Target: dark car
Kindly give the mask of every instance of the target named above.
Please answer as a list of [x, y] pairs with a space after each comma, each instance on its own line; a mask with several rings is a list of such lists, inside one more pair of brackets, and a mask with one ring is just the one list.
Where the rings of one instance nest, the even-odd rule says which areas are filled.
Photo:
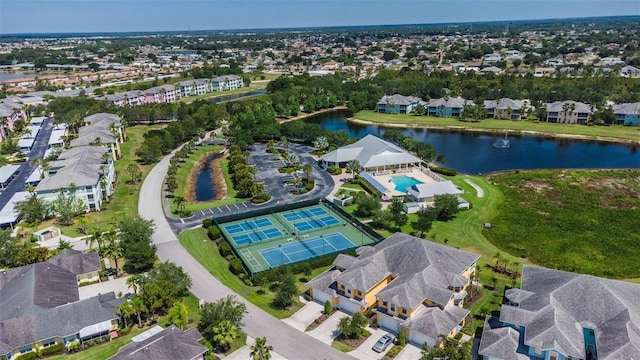
[[393, 337], [387, 334], [387, 335], [382, 336], [375, 344], [372, 349], [374, 351], [379, 353], [385, 351], [393, 342]]

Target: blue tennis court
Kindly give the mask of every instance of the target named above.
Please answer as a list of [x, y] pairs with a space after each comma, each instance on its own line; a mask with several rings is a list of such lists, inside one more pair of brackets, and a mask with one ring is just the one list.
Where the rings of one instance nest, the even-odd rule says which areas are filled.
[[302, 231], [306, 231], [320, 228], [338, 224], [341, 222], [338, 219], [331, 215], [329, 215], [321, 218], [311, 219], [297, 222], [293, 224], [297, 231], [301, 232]]
[[286, 220], [292, 223], [298, 220], [313, 218], [319, 216], [328, 214], [327, 210], [321, 207], [314, 207], [316, 208], [298, 210], [288, 213], [282, 215]]
[[282, 236], [283, 234], [278, 228], [272, 227], [267, 229], [259, 230], [255, 230], [251, 232], [245, 233], [240, 235], [232, 236], [232, 240], [239, 246], [249, 244], [249, 243], [272, 239]]
[[326, 235], [312, 238], [262, 250], [258, 251], [269, 264], [273, 268], [283, 264], [295, 263], [309, 259], [356, 247], [355, 245], [341, 233], [334, 233]]
[[234, 234], [237, 233], [265, 227], [274, 226], [270, 219], [266, 218], [262, 218], [260, 219], [252, 220], [248, 220], [244, 222], [224, 226], [225, 230], [230, 234]]

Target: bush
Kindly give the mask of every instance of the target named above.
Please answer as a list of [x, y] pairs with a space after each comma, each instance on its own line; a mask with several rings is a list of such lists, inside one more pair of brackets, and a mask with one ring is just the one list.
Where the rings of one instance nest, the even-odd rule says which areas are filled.
[[207, 218], [203, 220], [203, 227], [208, 229], [209, 228], [214, 225], [213, 219], [209, 218]]
[[328, 166], [327, 169], [328, 172], [333, 175], [341, 175], [343, 170], [340, 167], [336, 166]]
[[226, 257], [229, 255], [232, 255], [232, 249], [231, 245], [227, 242], [222, 242], [219, 246], [219, 248], [221, 256]]
[[393, 358], [397, 356], [403, 348], [405, 346], [401, 346], [398, 344], [399, 345], [394, 345], [387, 353], [385, 357], [386, 358]]
[[65, 346], [61, 343], [59, 343], [42, 349], [40, 353], [41, 356], [46, 356], [58, 353], [62, 351], [64, 347]]
[[245, 285], [250, 286], [252, 286], [253, 285], [250, 279], [246, 278], [244, 280]]
[[379, 192], [372, 187], [369, 183], [362, 179], [358, 176], [355, 177], [355, 178], [351, 180], [351, 183], [360, 185], [366, 192], [374, 196], [379, 198], [380, 196]]
[[232, 259], [229, 264], [230, 270], [234, 275], [239, 275], [237, 274], [243, 273], [243, 264], [241, 260], [237, 258]]
[[225, 259], [229, 262], [235, 258], [236, 257], [232, 254], [230, 254], [226, 256]]
[[256, 204], [263, 203], [267, 202], [267, 201], [271, 200], [271, 195], [267, 193], [264, 193], [256, 196], [252, 199], [252, 203]]
[[305, 180], [303, 182], [306, 189], [307, 190], [309, 191], [313, 189], [315, 184], [315, 181], [313, 179], [309, 179], [309, 181]]
[[405, 345], [406, 343], [406, 335], [405, 337], [404, 331], [399, 331], [397, 338], [397, 344], [401, 346], [401, 347]]
[[454, 169], [447, 168], [430, 165], [429, 168], [431, 171], [444, 175], [449, 176], [453, 176], [457, 175], [457, 171]]
[[332, 313], [333, 309], [332, 303], [328, 300], [327, 300], [324, 305], [324, 313], [328, 315]]
[[123, 328], [119, 330], [119, 334], [122, 336], [129, 334], [131, 331], [131, 327], [127, 327]]
[[221, 233], [219, 228], [217, 226], [213, 225], [207, 228], [208, 230], [208, 234], [211, 240], [215, 240], [221, 237]]
[[36, 359], [37, 355], [35, 352], [30, 352], [20, 355], [19, 355], [13, 360], [32, 360]]

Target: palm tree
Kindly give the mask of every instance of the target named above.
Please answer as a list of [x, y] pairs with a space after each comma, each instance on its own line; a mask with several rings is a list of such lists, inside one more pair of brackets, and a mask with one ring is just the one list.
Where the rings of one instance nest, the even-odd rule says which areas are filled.
[[355, 159], [351, 160], [349, 160], [346, 165], [346, 170], [350, 172], [352, 174], [352, 178], [354, 178], [356, 173], [359, 173], [361, 168], [359, 161]]
[[492, 289], [495, 289], [497, 284], [498, 279], [496, 278], [498, 277], [493, 276], [490, 279], [491, 284], [492, 282]]
[[89, 250], [92, 250], [93, 246], [97, 244], [99, 249], [100, 254], [102, 251], [102, 242], [103, 244], [102, 230], [98, 228], [93, 228], [90, 235], [84, 239], [86, 244], [89, 248]]
[[87, 217], [83, 216], [77, 219], [79, 225], [82, 233], [86, 235], [88, 233], [87, 226], [89, 224], [89, 220]]
[[261, 337], [263, 338], [258, 337], [255, 341], [254, 345], [251, 346], [251, 351], [250, 355], [253, 360], [269, 360], [271, 357], [271, 352], [274, 348], [271, 346], [266, 344], [266, 337]]
[[280, 141], [281, 141], [282, 144], [285, 150], [288, 149], [290, 143], [289, 143], [288, 139], [284, 136], [282, 136]]
[[239, 334], [237, 327], [229, 320], [223, 320], [211, 330], [214, 332], [213, 341], [226, 351], [235, 338], [237, 338]]
[[137, 294], [138, 289], [140, 286], [140, 277], [137, 275], [130, 275], [126, 280], [126, 286], [127, 284], [128, 288], [133, 289], [135, 294]]
[[502, 253], [498, 252], [492, 257], [496, 260], [496, 271], [498, 270], [500, 262], [501, 262], [501, 254]]
[[130, 301], [126, 301], [124, 302], [118, 306], [118, 310], [120, 314], [124, 320], [126, 329], [128, 326], [128, 318], [135, 313], [135, 310]]
[[176, 206], [179, 213], [184, 214], [187, 201], [185, 197], [181, 196], [177, 196], [173, 198], [173, 200]]
[[103, 250], [104, 252], [103, 256], [114, 261], [114, 265], [116, 270], [116, 277], [118, 273], [118, 260], [124, 256], [124, 251], [121, 244], [116, 237], [117, 235], [114, 229], [102, 235], [104, 236], [106, 243]]
[[34, 195], [35, 191], [35, 186], [31, 184], [25, 184], [24, 189], [25, 190], [32, 196]]
[[306, 175], [307, 181], [309, 181], [310, 175], [313, 171], [313, 169], [312, 165], [307, 163], [308, 164], [304, 164], [302, 169], [303, 171]]
[[147, 310], [145, 305], [142, 299], [138, 295], [134, 295], [130, 300], [131, 304], [135, 311], [137, 316], [139, 329], [140, 328], [142, 328], [141, 315], [142, 312], [146, 312]]
[[519, 274], [519, 265], [520, 265], [518, 261], [515, 260], [511, 262], [512, 267], [513, 265], [514, 271], [514, 278], [517, 278]]

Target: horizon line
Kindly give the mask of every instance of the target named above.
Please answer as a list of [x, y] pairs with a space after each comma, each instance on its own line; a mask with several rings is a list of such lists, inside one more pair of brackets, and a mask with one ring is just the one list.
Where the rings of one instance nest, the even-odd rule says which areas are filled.
[[454, 25], [475, 24], [537, 22], [566, 20], [595, 19], [628, 18], [640, 18], [640, 15], [608, 15], [606, 16], [593, 16], [550, 18], [538, 18], [511, 20], [492, 20], [453, 22], [431, 23], [406, 23], [384, 24], [364, 24], [342, 25], [317, 26], [303, 27], [275, 27], [253, 28], [202, 29], [196, 30], [187, 29], [179, 30], [168, 30], [110, 31], [57, 32], [40, 32], [4, 33], [0, 34], [0, 38], [17, 37], [15, 36], [25, 37], [30, 35], [35, 36], [46, 37], [43, 35], [82, 35], [86, 36], [91, 35], [95, 36], [102, 35], [112, 35], [125, 34], [129, 35], [142, 34], [176, 34], [208, 32], [222, 32], [233, 33], [249, 31], [257, 31], [261, 32], [278, 30], [279, 31], [311, 30], [330, 29], [353, 28], [384, 27], [428, 26]]

